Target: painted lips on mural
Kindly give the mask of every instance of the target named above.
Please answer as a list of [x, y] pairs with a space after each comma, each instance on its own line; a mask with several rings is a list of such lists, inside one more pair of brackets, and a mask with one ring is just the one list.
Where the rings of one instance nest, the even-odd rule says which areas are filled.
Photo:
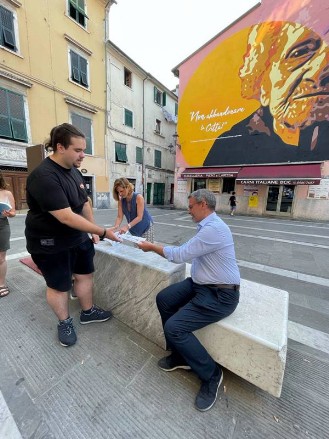
[[313, 31], [300, 24], [289, 22], [266, 22], [251, 27], [243, 64], [239, 72], [241, 83], [241, 97], [245, 99], [259, 100], [260, 106], [254, 113], [234, 125], [230, 130], [223, 133], [215, 140], [204, 162], [205, 166], [240, 164], [274, 163], [322, 160], [329, 159], [329, 47], [322, 38]]

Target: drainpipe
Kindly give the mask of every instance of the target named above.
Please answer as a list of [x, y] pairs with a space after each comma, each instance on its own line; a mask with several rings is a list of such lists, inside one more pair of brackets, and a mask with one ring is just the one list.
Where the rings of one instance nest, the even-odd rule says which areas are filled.
[[[111, 192], [110, 187], [109, 158], [109, 150], [110, 144], [109, 146], [108, 125], [108, 117], [109, 113], [108, 104], [108, 98], [110, 95], [110, 87], [108, 75], [109, 72], [108, 65], [107, 47], [109, 39], [109, 19], [110, 9], [113, 4], [117, 4], [116, 0], [109, 0], [105, 7], [105, 18], [104, 41], [104, 49], [105, 55], [104, 53], [105, 65], [105, 83], [106, 87], [105, 98], [105, 126], [104, 141], [105, 149], [104, 153], [105, 169], [105, 178], [108, 182], [108, 187], [109, 193]], [[109, 204], [110, 202], [110, 195], [109, 197]]]
[[142, 122], [142, 172], [143, 192], [143, 196], [146, 204], [147, 200], [147, 179], [146, 175], [145, 154], [145, 81], [150, 78], [147, 75], [143, 80], [143, 101]]

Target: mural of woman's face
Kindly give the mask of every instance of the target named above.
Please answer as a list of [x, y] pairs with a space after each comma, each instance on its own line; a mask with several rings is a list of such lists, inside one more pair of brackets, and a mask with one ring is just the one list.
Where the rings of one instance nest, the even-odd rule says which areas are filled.
[[319, 36], [310, 30], [298, 24], [286, 23], [282, 28], [275, 45], [272, 49], [271, 65], [268, 70], [268, 75], [264, 75], [262, 87], [264, 91], [262, 104], [268, 104], [275, 123], [293, 129], [306, 127], [317, 121], [326, 120], [329, 110], [329, 48]]

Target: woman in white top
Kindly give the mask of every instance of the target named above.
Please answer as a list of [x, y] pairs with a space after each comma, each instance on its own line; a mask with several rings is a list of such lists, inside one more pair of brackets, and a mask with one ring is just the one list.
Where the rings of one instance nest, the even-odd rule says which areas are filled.
[[[7, 189], [7, 186], [0, 170], [0, 298], [7, 296], [9, 294], [9, 290], [5, 282], [7, 270], [6, 252], [10, 247], [10, 227], [8, 219], [16, 215], [15, 206], [15, 202], [13, 194]], [[3, 203], [7, 205], [9, 206], [4, 206]]]

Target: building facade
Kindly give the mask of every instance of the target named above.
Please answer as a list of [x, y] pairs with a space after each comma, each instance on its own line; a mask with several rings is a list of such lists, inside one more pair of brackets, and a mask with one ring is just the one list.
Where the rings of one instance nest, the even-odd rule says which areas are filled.
[[[174, 189], [174, 177], [176, 146], [175, 138], [177, 119], [177, 95], [168, 89], [143, 69], [113, 43], [108, 40], [107, 45], [108, 111], [107, 152], [109, 177], [112, 182], [117, 178], [124, 177], [134, 184], [136, 191], [143, 194], [147, 204], [158, 205], [168, 205], [173, 203]], [[116, 205], [111, 193], [111, 205]]]
[[329, 220], [329, 42], [328, 23], [329, 13], [326, 0], [277, 0], [263, 0], [246, 14], [211, 40], [172, 70], [179, 78], [179, 109], [178, 130], [180, 147], [177, 154], [175, 185], [175, 207], [186, 208], [187, 204], [186, 194], [192, 190], [203, 187], [210, 189], [216, 194], [218, 211], [229, 212], [228, 199], [233, 190], [237, 194], [238, 212], [253, 215], [274, 215], [305, 219]]
[[25, 186], [28, 169], [26, 150], [30, 146], [44, 143], [52, 127], [65, 122], [73, 123], [86, 134], [87, 148], [82, 170], [89, 193], [96, 207], [101, 193], [108, 192], [109, 184], [105, 153], [106, 127], [106, 76], [105, 47], [108, 11], [112, 2], [100, 0], [0, 0], [0, 49], [1, 53], [0, 72], [0, 167], [14, 194], [18, 209], [26, 209]]

